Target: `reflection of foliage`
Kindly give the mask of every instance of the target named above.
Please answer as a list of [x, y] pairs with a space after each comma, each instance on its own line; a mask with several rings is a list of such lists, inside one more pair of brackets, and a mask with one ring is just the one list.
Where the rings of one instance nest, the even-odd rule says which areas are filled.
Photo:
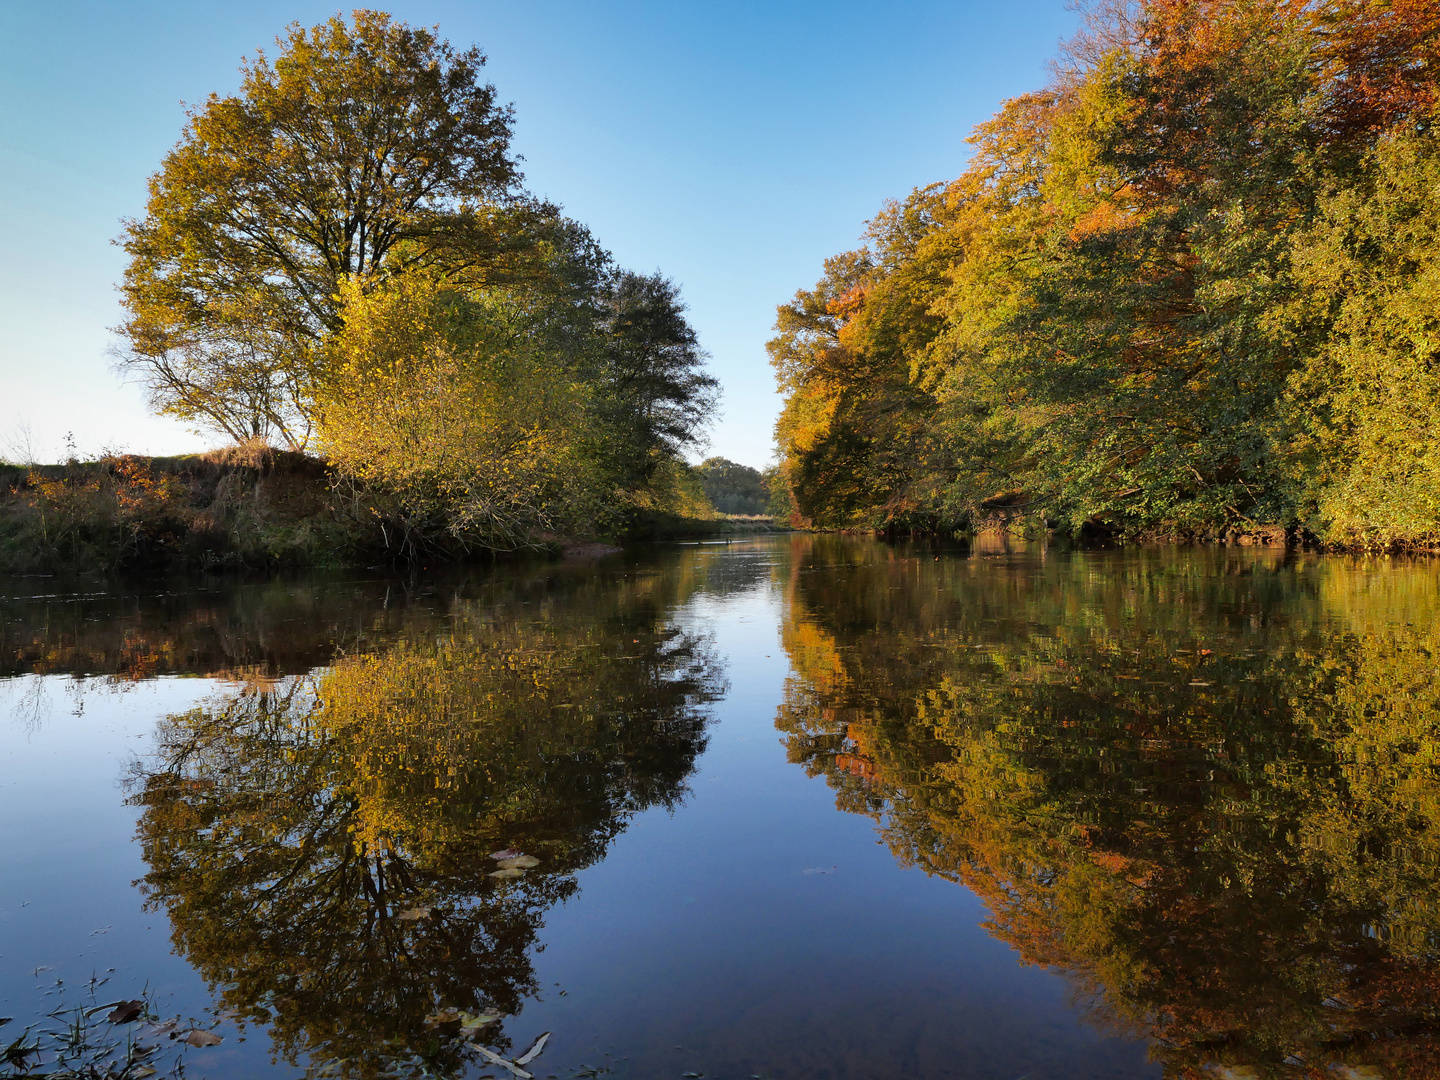
[[625, 579], [622, 598], [613, 580], [595, 574], [591, 563], [542, 561], [413, 577], [385, 576], [357, 580], [353, 573], [280, 576], [253, 585], [231, 579], [199, 579], [186, 587], [133, 593], [116, 590], [78, 595], [33, 594], [26, 583], [16, 583], [3, 599], [7, 619], [0, 621], [0, 675], [102, 675], [133, 682], [164, 675], [203, 675], [233, 680], [262, 680], [303, 673], [329, 662], [337, 652], [370, 651], [398, 638], [433, 632], [436, 616], [447, 617], [448, 605], [493, 597], [609, 610], [618, 603], [659, 607], [679, 602], [699, 588], [746, 588], [760, 570], [737, 560], [696, 560], [676, 549], [652, 552], [647, 573]]
[[1425, 569], [1384, 575], [1362, 565], [1169, 552], [1024, 561], [892, 559], [796, 574], [785, 632], [795, 671], [779, 719], [792, 758], [833, 784], [841, 807], [876, 817], [898, 859], [971, 886], [991, 907], [990, 929], [1031, 961], [1066, 971], [1093, 1004], [1096, 1020], [1153, 1036], [1156, 1055], [1180, 1076], [1204, 1076], [1207, 1063], [1247, 1064], [1283, 1075], [1325, 1075], [1333, 1062], [1417, 1069], [1440, 1049], [1440, 788], [1435, 779], [1440, 700], [1433, 659], [1440, 651], [1440, 581]]
[[[701, 639], [661, 624], [652, 606], [631, 592], [621, 607], [553, 608], [527, 619], [521, 608], [461, 607], [443, 632], [415, 633], [385, 653], [344, 658], [323, 673], [247, 688], [165, 722], [158, 766], [137, 779], [149, 898], [169, 911], [178, 946], [243, 1017], [270, 1022], [277, 1049], [288, 1059], [340, 1060], [346, 1075], [373, 1075], [407, 1060], [445, 1073], [461, 1067], [468, 1050], [425, 1024], [440, 1009], [512, 1013], [537, 989], [529, 959], [545, 909], [575, 892], [573, 872], [597, 860], [633, 811], [676, 802], [706, 736], [703, 706], [720, 691], [717, 667]], [[509, 846], [536, 855], [541, 865], [518, 878], [497, 881], [489, 853]]]

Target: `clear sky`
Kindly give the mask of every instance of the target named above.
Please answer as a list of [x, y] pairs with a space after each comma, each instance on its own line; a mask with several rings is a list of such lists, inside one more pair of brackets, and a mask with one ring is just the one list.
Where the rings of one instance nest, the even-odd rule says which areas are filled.
[[[622, 265], [647, 272], [658, 268], [678, 281], [725, 394], [709, 451], [760, 468], [771, 458], [771, 429], [779, 403], [764, 350], [776, 306], [818, 277], [824, 257], [853, 246], [866, 220], [887, 199], [960, 173], [969, 152], [966, 135], [1007, 97], [1036, 88], [1046, 80], [1046, 63], [1077, 22], [1061, 0], [849, 2], [653, 0], [458, 0], [384, 4], [398, 19], [438, 27], [457, 47], [478, 43], [489, 56], [488, 77], [517, 111], [515, 143], [529, 187], [588, 225]], [[105, 354], [119, 313], [116, 290], [124, 254], [111, 243], [124, 217], [142, 213], [146, 180], [182, 130], [185, 103], [236, 88], [238, 62], [293, 21], [319, 23], [338, 7], [309, 0], [145, 3], [0, 0], [0, 456], [30, 432], [40, 460], [59, 460], [69, 432], [82, 456], [106, 450], [173, 454], [216, 444], [179, 423], [151, 416], [139, 388], [123, 385]]]

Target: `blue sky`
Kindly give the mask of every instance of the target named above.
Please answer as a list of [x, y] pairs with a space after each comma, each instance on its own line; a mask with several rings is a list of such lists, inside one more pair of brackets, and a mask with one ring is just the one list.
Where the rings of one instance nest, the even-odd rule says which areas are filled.
[[[961, 2], [569, 2], [472, 2], [386, 4], [398, 19], [435, 26], [458, 47], [478, 43], [489, 56], [488, 77], [517, 111], [516, 142], [528, 188], [563, 205], [629, 268], [664, 271], [679, 283], [725, 394], [709, 451], [761, 468], [771, 458], [771, 429], [779, 404], [764, 350], [776, 305], [816, 279], [826, 256], [853, 246], [865, 222], [886, 199], [961, 172], [968, 154], [967, 133], [1003, 100], [1043, 84], [1048, 60], [1077, 23], [1061, 0], [1022, 0], [1001, 4]], [[115, 289], [124, 261], [113, 241], [122, 218], [142, 212], [146, 180], [182, 130], [184, 103], [235, 89], [239, 59], [272, 41], [288, 22], [316, 23], [336, 12], [336, 5], [298, 0], [233, 4], [0, 2], [0, 456], [29, 435], [40, 460], [58, 460], [70, 432], [79, 451], [184, 452], [217, 442], [150, 414], [139, 388], [122, 384], [105, 355], [119, 312]]]

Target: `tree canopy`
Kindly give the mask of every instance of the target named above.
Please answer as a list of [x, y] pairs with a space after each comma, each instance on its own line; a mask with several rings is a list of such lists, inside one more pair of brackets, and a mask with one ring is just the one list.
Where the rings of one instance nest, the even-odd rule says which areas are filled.
[[289, 26], [273, 58], [262, 52], [243, 64], [240, 89], [193, 108], [180, 141], [151, 180], [146, 214], [126, 223], [121, 364], [146, 386], [157, 409], [238, 441], [272, 440], [326, 454], [340, 477], [363, 484], [355, 509], [403, 538], [442, 537], [461, 547], [511, 547], [555, 531], [592, 532], [676, 500], [683, 452], [701, 444], [719, 393], [675, 282], [620, 269], [584, 226], [525, 192], [509, 146], [514, 112], [481, 77], [485, 56], [370, 10], [310, 27]]
[[780, 308], [770, 351], [786, 401], [777, 429], [784, 476], [799, 519], [830, 527], [955, 528], [993, 522], [1123, 534], [1190, 534], [1287, 528], [1345, 544], [1425, 543], [1440, 535], [1440, 475], [1431, 461], [1437, 400], [1429, 295], [1434, 201], [1423, 199], [1436, 155], [1433, 53], [1440, 38], [1440, 10], [1432, 4], [1290, 3], [1279, 0], [1149, 1], [1093, 8], [1087, 29], [1063, 53], [1050, 86], [1012, 100], [973, 133], [971, 165], [959, 179], [919, 188], [872, 220], [860, 248], [827, 260], [822, 281]]
[[145, 217], [127, 222], [123, 243], [131, 260], [124, 279], [126, 362], [141, 372], [162, 410], [213, 424], [236, 438], [273, 434], [302, 444], [313, 345], [341, 325], [340, 284], [353, 275], [373, 275], [442, 261], [451, 268], [490, 269], [508, 236], [493, 220], [515, 209], [514, 187], [520, 177], [509, 153], [512, 111], [497, 105], [495, 88], [478, 80], [485, 58], [475, 47], [460, 53], [429, 31], [394, 22], [382, 13], [360, 10], [349, 23], [338, 16], [308, 30], [294, 23], [277, 42], [281, 51], [273, 62], [263, 51], [244, 64], [238, 95], [212, 96], [191, 111], [189, 125], [152, 180]]

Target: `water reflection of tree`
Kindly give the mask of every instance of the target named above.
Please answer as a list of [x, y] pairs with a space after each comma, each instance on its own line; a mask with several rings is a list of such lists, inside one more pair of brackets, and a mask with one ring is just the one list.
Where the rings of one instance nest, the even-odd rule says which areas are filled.
[[717, 557], [720, 548], [667, 547], [638, 555], [638, 566], [628, 555], [601, 561], [533, 562], [405, 576], [315, 572], [248, 583], [230, 578], [109, 583], [77, 593], [47, 589], [43, 595], [9, 595], [0, 579], [0, 601], [7, 617], [0, 621], [0, 677], [35, 674], [103, 677], [114, 681], [137, 682], [163, 675], [200, 674], [239, 681], [301, 673], [328, 663], [337, 652], [367, 651], [415, 633], [429, 633], [437, 619], [447, 619], [458, 604], [569, 608], [592, 603], [607, 611], [622, 590], [632, 603], [678, 604], [700, 592], [723, 593], [749, 587], [763, 572], [761, 561]]
[[[643, 588], [630, 583], [622, 601], [616, 589], [592, 589], [586, 605], [459, 607], [445, 626], [407, 636], [382, 652], [340, 660], [322, 673], [243, 688], [163, 724], [158, 759], [136, 778], [149, 902], [169, 912], [177, 946], [240, 1017], [269, 1022], [276, 1050], [289, 1061], [340, 1059], [347, 1075], [375, 1075], [416, 1057], [444, 1073], [461, 1068], [468, 1050], [425, 1022], [440, 1009], [513, 1012], [537, 989], [530, 961], [544, 911], [576, 890], [573, 872], [597, 860], [634, 811], [675, 803], [705, 741], [706, 705], [721, 689], [721, 672], [704, 639], [667, 625]], [[536, 856], [541, 864], [517, 879], [496, 880], [490, 853], [510, 846]]]
[[1388, 1075], [1431, 1075], [1440, 1045], [1440, 776], [1440, 576], [1430, 567], [1390, 570], [1337, 560], [1282, 563], [1262, 556], [1180, 553], [945, 561], [890, 554], [860, 563], [819, 545], [794, 575], [784, 633], [795, 670], [778, 720], [793, 760], [830, 782], [842, 808], [875, 816], [898, 859], [972, 887], [990, 906], [989, 927], [1026, 959], [1069, 973], [1101, 1022], [1150, 1035], [1169, 1076], [1212, 1076], [1206, 1067], [1249, 1065], [1260, 1075], [1327, 1075], [1336, 1063], [1378, 1066]]

